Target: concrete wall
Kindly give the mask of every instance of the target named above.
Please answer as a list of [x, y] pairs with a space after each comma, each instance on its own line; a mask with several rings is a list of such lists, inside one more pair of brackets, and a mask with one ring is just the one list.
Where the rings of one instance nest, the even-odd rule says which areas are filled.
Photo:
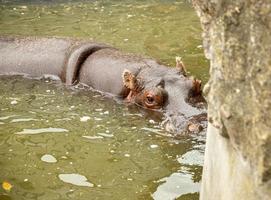
[[211, 60], [210, 79], [204, 90], [208, 101], [208, 117], [209, 125], [207, 133], [207, 143], [202, 185], [201, 198], [205, 200], [220, 199], [271, 199], [271, 0], [192, 0], [202, 25], [205, 54]]

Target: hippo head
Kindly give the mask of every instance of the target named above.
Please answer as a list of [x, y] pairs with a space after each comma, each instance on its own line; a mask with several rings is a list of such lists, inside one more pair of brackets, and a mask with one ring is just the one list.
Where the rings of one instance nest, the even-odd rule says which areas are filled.
[[[152, 61], [149, 61], [148, 65], [149, 67], [141, 69], [138, 74], [134, 74], [126, 69], [124, 70], [122, 78], [123, 78], [124, 86], [129, 89], [130, 92], [126, 98], [126, 101], [133, 102], [142, 107], [148, 109], [164, 111], [164, 119], [163, 123], [166, 130], [176, 134], [182, 134], [190, 132], [199, 132], [202, 128], [201, 122], [203, 118], [203, 114], [206, 115], [205, 109], [201, 108], [205, 101], [202, 95], [201, 86], [201, 81], [194, 78], [186, 76], [186, 72], [183, 63], [177, 60], [177, 68], [169, 68]], [[203, 119], [206, 121], [206, 117]]]
[[123, 73], [123, 80], [124, 84], [130, 91], [126, 99], [126, 100], [130, 102], [133, 101], [138, 105], [139, 105], [144, 108], [151, 109], [159, 109], [163, 108], [166, 104], [168, 99], [168, 93], [165, 89], [165, 81], [162, 79], [158, 81], [160, 82], [152, 81], [148, 83], [145, 83], [142, 78], [138, 78], [134, 75], [129, 70], [125, 69]]

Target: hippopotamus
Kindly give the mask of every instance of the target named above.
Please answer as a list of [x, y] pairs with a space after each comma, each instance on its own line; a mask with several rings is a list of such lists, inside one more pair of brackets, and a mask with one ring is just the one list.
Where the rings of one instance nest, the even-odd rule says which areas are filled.
[[123, 52], [109, 45], [92, 41], [82, 40], [67, 38], [42, 38], [26, 37], [22, 38], [6, 37], [0, 37], [0, 74], [5, 75], [23, 74], [29, 77], [40, 77], [46, 75], [54, 75], [60, 78], [66, 85], [83, 84], [102, 92], [111, 94], [120, 97], [126, 102], [133, 103], [145, 109], [164, 113], [164, 119], [163, 123], [167, 131], [176, 134], [181, 134], [189, 132], [199, 132], [202, 126], [202, 122], [206, 121], [206, 114], [205, 109], [200, 106], [204, 101], [201, 89], [201, 81], [187, 75], [185, 67], [181, 59], [176, 58], [176, 67], [172, 68], [166, 66], [153, 59]]

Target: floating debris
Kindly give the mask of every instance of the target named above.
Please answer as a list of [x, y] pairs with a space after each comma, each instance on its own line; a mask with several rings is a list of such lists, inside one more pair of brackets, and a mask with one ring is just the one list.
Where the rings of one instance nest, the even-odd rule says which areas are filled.
[[99, 136], [82, 136], [83, 138], [95, 140], [96, 139], [103, 139], [105, 137]]
[[26, 135], [30, 134], [30, 135], [34, 134], [45, 133], [49, 133], [53, 132], [51, 133], [62, 132], [69, 132], [69, 130], [61, 128], [53, 128], [49, 127], [51, 128], [47, 128], [33, 129], [23, 129], [23, 131], [15, 133], [15, 134], [20, 135]]
[[46, 154], [42, 156], [41, 159], [43, 161], [49, 163], [56, 163], [57, 161], [57, 159], [53, 156], [49, 154]]
[[145, 127], [141, 128], [141, 130], [148, 131], [152, 133], [154, 133], [158, 135], [170, 137], [173, 137], [173, 135], [169, 133], [163, 132], [161, 132], [161, 129], [157, 129], [153, 128], [152, 128]]
[[99, 121], [101, 121], [103, 119], [101, 118], [94, 117], [94, 120]]
[[6, 181], [5, 180], [2, 184], [2, 188], [6, 191], [10, 191], [13, 186], [8, 182]]
[[53, 121], [70, 121], [72, 119], [68, 118], [64, 118], [60, 119], [56, 119]]
[[9, 103], [12, 105], [14, 105], [18, 104], [18, 101], [17, 100], [13, 100]]
[[99, 135], [105, 137], [107, 137], [110, 138], [115, 136], [113, 134], [101, 133], [96, 133]]
[[154, 144], [150, 145], [150, 148], [155, 149], [153, 148], [158, 148], [158, 145]]
[[81, 123], [82, 122], [85, 122], [91, 119], [90, 118], [89, 116], [84, 116], [80, 118]]
[[104, 111], [106, 112], [102, 113], [108, 115], [109, 113], [109, 111]]
[[9, 115], [11, 116], [0, 117], [0, 120], [4, 120], [18, 116], [19, 115]]
[[78, 174], [59, 174], [58, 176], [60, 180], [61, 180], [66, 183], [68, 183], [79, 186], [94, 187], [94, 184], [90, 183], [85, 176]]
[[140, 129], [147, 131], [158, 134], [160, 133], [160, 129], [148, 128], [149, 127], [144, 127]]
[[22, 122], [34, 121], [38, 121], [38, 119], [30, 118], [18, 118], [20, 119], [15, 119], [11, 120], [11, 123]]

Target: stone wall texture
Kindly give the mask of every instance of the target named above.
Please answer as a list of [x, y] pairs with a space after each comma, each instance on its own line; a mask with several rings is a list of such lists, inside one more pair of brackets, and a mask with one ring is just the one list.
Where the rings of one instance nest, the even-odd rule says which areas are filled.
[[[231, 145], [221, 151], [226, 150], [225, 154], [229, 159], [227, 162], [229, 172], [228, 174], [233, 182], [238, 169], [240, 173], [249, 174], [249, 180], [239, 181], [238, 185], [243, 190], [247, 189], [250, 194], [253, 189], [252, 199], [271, 199], [271, 0], [192, 0], [197, 13], [200, 18], [203, 30], [203, 40], [206, 57], [211, 60], [210, 75], [210, 79], [204, 89], [208, 103], [208, 116], [209, 124], [213, 127], [208, 129], [207, 137], [213, 141], [208, 144], [215, 146], [214, 135], [217, 131], [220, 138], [216, 140], [225, 140], [222, 145]], [[208, 166], [204, 168], [204, 174], [209, 174], [211, 177], [210, 169], [218, 170], [219, 166], [214, 164], [220, 161], [222, 166], [225, 160], [221, 160], [217, 151], [214, 155], [213, 162], [204, 160]], [[217, 150], [213, 147], [209, 147], [207, 142], [208, 155], [205, 157], [211, 160], [212, 152]], [[232, 161], [240, 162], [239, 169], [237, 164]], [[249, 186], [242, 188], [242, 184]], [[203, 174], [203, 179], [207, 177]], [[208, 183], [203, 181], [203, 185]], [[209, 199], [205, 195], [204, 199]], [[223, 174], [222, 169], [221, 172], [216, 172]]]

